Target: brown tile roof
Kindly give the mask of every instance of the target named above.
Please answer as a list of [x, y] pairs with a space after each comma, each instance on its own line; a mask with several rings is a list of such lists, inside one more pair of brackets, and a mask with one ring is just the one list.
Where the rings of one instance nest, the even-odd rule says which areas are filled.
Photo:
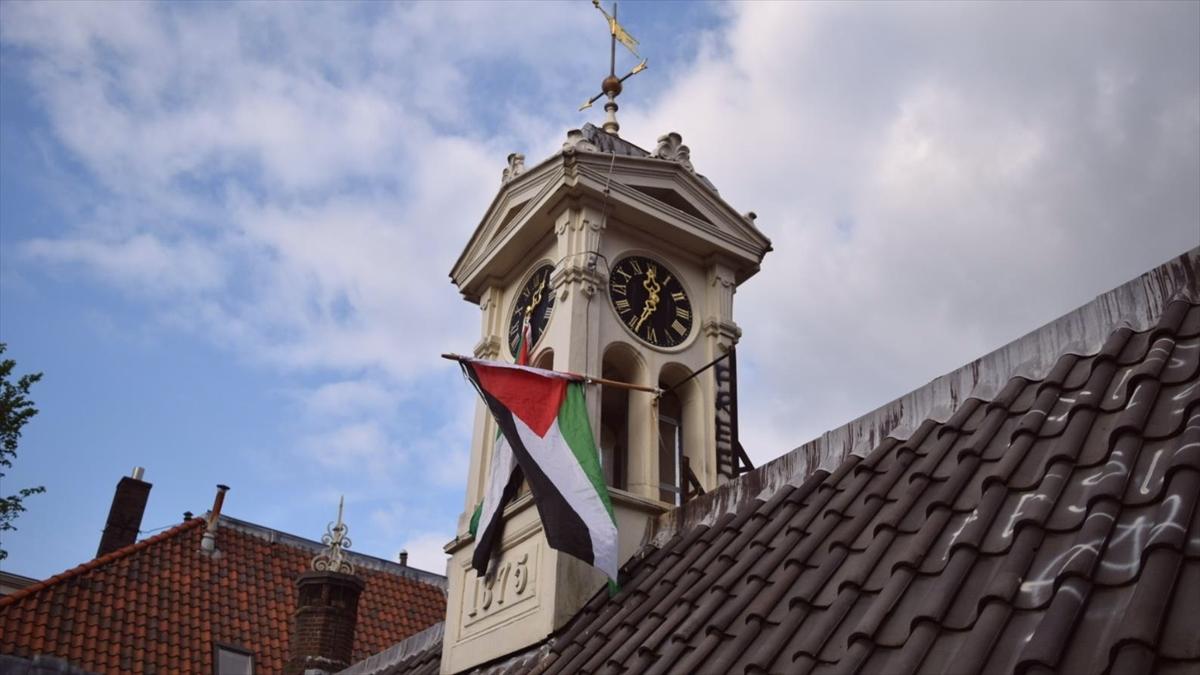
[[[1122, 327], [1092, 356], [1063, 355], [1043, 379], [1013, 378], [992, 400], [966, 400], [945, 423], [927, 421], [908, 440], [887, 439], [865, 458], [851, 456], [831, 474], [820, 470], [799, 486], [785, 485], [764, 501], [757, 498], [708, 524], [691, 527], [628, 564], [618, 596], [597, 595], [550, 646], [550, 656], [536, 669], [547, 673], [606, 672], [634, 673], [1015, 672], [1196, 672], [1200, 667], [1200, 633], [1192, 616], [1200, 591], [1200, 305], [1178, 300], [1167, 305], [1156, 327], [1138, 334]], [[683, 507], [711, 510], [721, 491]]]
[[[280, 673], [287, 658], [289, 632], [296, 601], [295, 578], [307, 570], [317, 544], [222, 516], [216, 544], [223, 555], [215, 559], [199, 553], [204, 520], [197, 518], [0, 599], [0, 653], [28, 657], [44, 654], [65, 658], [74, 665], [100, 673], [211, 673], [214, 641], [244, 647], [254, 652], [259, 673]], [[367, 583], [359, 607], [354, 659], [363, 658], [442, 620], [445, 609], [444, 588], [436, 583], [438, 576], [416, 571], [390, 571], [391, 563], [356, 555], [357, 573]]]

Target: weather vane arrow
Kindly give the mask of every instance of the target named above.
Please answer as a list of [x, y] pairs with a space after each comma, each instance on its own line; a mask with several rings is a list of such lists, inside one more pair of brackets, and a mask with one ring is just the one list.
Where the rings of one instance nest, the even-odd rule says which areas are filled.
[[[615, 135], [620, 128], [616, 118], [617, 104], [615, 100], [622, 90], [624, 81], [647, 68], [647, 61], [636, 52], [640, 43], [617, 22], [617, 3], [614, 1], [611, 15], [603, 9], [599, 0], [592, 0], [593, 4], [604, 16], [608, 24], [611, 38], [610, 61], [610, 74], [603, 80], [600, 92], [586, 101], [579, 109], [581, 111], [591, 107], [593, 103], [606, 95], [609, 101], [604, 105], [607, 115], [603, 127], [605, 131]], [[619, 78], [615, 75], [616, 45], [619, 41], [635, 56], [643, 59], [630, 72]]]

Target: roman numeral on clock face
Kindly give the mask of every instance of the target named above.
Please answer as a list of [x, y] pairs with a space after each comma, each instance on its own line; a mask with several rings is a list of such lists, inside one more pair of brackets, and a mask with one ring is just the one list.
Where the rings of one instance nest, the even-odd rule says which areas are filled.
[[515, 358], [519, 343], [524, 338], [522, 328], [527, 315], [530, 319], [529, 343], [527, 346], [531, 351], [538, 342], [552, 315], [555, 297], [549, 282], [553, 269], [552, 265], [546, 264], [537, 269], [517, 292], [513, 305], [508, 330], [509, 346]]
[[609, 298], [618, 319], [625, 324], [643, 344], [658, 348], [678, 347], [691, 335], [694, 320], [691, 303], [681, 280], [665, 264], [649, 256], [634, 254], [615, 260], [608, 281]]

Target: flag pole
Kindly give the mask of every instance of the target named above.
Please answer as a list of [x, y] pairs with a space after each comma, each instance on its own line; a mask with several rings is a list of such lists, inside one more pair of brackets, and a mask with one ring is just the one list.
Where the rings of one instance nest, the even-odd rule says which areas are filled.
[[[555, 371], [578, 378], [587, 383], [639, 391], [650, 393], [657, 395], [661, 394], [662, 390], [655, 387], [651, 387], [602, 378], [588, 376], [567, 371]], [[445, 359], [461, 362], [476, 360], [469, 357], [452, 353], [445, 353], [440, 356]]]

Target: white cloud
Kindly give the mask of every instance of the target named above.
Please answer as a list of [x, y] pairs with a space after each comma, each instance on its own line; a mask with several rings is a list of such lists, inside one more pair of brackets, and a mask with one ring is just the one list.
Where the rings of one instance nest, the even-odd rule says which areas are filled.
[[305, 442], [305, 449], [309, 457], [328, 468], [351, 470], [360, 474], [365, 482], [385, 471], [395, 470], [405, 460], [392, 443], [388, 435], [378, 422], [363, 421], [345, 424], [309, 437]]
[[354, 379], [331, 382], [319, 385], [313, 390], [297, 392], [308, 414], [315, 416], [341, 417], [367, 414], [374, 415], [386, 415], [398, 404], [397, 395], [376, 382]]
[[433, 532], [414, 535], [404, 542], [401, 548], [409, 553], [408, 562], [410, 566], [443, 575], [447, 573], [448, 556], [444, 552], [443, 547], [449, 540], [445, 532]]
[[646, 115], [626, 115], [622, 125], [634, 138], [649, 139], [672, 128], [682, 133], [698, 170], [708, 175], [737, 209], [754, 210], [775, 247], [760, 272], [738, 294], [737, 317], [744, 329], [742, 405], [747, 446], [755, 460], [764, 461], [982, 354], [1198, 243], [1200, 200], [1194, 187], [1200, 183], [1200, 62], [1197, 5], [1135, 5], [971, 6], [742, 3], [725, 33], [666, 90]]
[[180, 292], [219, 291], [224, 284], [226, 272], [217, 252], [196, 240], [166, 241], [152, 234], [142, 233], [116, 242], [85, 238], [53, 239], [31, 239], [24, 247], [25, 253], [36, 260], [55, 266], [90, 265], [107, 280], [135, 293], [160, 294]]

